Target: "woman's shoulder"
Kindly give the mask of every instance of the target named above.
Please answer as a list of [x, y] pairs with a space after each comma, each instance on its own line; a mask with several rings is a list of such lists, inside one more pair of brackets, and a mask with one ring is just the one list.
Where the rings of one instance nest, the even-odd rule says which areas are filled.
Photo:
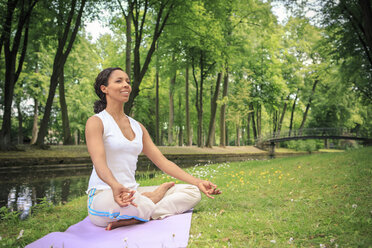
[[102, 112], [99, 113], [94, 115], [88, 118], [87, 122], [86, 123], [86, 127], [87, 129], [91, 128], [96, 129], [103, 129], [103, 119]]
[[89, 117], [86, 123], [86, 126], [103, 126], [103, 124], [101, 118], [100, 118], [96, 115], [92, 115], [94, 116]]

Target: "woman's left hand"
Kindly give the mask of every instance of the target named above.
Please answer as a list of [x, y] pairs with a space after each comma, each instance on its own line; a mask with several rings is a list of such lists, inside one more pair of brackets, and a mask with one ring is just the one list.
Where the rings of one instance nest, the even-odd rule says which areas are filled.
[[214, 199], [214, 197], [210, 195], [217, 195], [223, 193], [216, 187], [218, 186], [208, 181], [202, 180], [203, 181], [199, 182], [197, 186], [198, 186], [199, 190], [203, 192], [206, 196], [212, 199]]

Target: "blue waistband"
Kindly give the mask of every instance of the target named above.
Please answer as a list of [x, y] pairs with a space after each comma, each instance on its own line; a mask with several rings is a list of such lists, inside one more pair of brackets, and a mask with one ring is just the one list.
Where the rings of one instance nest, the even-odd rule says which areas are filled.
[[95, 195], [96, 189], [94, 188], [89, 191], [88, 210], [88, 211], [91, 215], [103, 217], [108, 217], [111, 219], [121, 220], [134, 219], [144, 222], [148, 222], [150, 220], [147, 220], [140, 218], [136, 216], [122, 215], [120, 215], [120, 212], [116, 212], [112, 213], [101, 211], [93, 210], [95, 209], [91, 208], [91, 205], [93, 201], [93, 196]]

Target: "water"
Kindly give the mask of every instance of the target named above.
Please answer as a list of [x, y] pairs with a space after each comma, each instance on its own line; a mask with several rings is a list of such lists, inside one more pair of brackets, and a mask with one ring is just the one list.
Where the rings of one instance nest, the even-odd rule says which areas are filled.
[[[28, 217], [32, 208], [31, 207], [41, 202], [43, 199], [54, 204], [65, 203], [73, 199], [84, 195], [88, 185], [91, 169], [86, 170], [67, 170], [62, 172], [53, 172], [47, 171], [42, 173], [38, 172], [27, 172], [27, 174], [22, 174], [0, 175], [0, 207], [6, 206], [11, 211], [19, 211], [21, 220]], [[137, 179], [144, 176], [151, 179], [154, 175], [154, 171], [151, 172], [139, 172], [136, 176]]]
[[84, 195], [87, 187], [90, 173], [86, 174], [79, 174], [71, 176], [42, 176], [40, 173], [36, 174], [31, 173], [26, 176], [17, 176], [11, 180], [8, 178], [0, 177], [0, 207], [5, 206], [12, 211], [20, 211], [20, 219], [25, 219], [30, 213], [31, 207], [39, 203], [44, 199], [54, 204], [62, 203], [63, 204], [77, 197]]

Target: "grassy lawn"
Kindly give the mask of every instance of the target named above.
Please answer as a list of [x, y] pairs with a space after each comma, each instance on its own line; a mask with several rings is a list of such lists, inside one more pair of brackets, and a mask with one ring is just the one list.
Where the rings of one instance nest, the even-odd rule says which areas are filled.
[[[223, 194], [212, 200], [203, 197], [202, 201], [194, 210], [189, 243], [189, 247], [372, 247], [372, 147], [338, 153], [315, 154], [304, 156], [271, 160], [242, 162], [193, 167], [188, 169], [192, 174], [213, 181], [222, 189]], [[62, 206], [50, 206], [43, 204], [27, 221], [20, 221], [8, 213], [0, 223], [0, 247], [21, 247], [53, 231], [63, 231], [69, 226], [83, 219], [86, 215], [86, 198], [82, 197]], [[141, 185], [155, 185], [172, 179], [159, 173], [155, 178], [140, 180]], [[20, 230], [24, 230], [22, 237], [17, 240]]]

